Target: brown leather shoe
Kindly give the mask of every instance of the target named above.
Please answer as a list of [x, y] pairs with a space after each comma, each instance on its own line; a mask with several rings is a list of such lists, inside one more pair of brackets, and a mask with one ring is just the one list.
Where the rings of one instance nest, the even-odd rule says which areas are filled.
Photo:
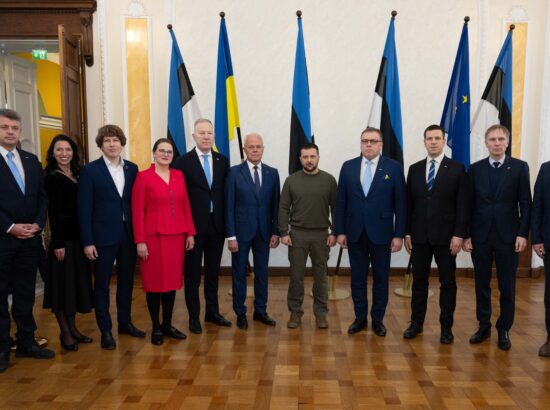
[[550, 357], [550, 336], [548, 336], [546, 341], [541, 347], [539, 350], [539, 356], [544, 357]]

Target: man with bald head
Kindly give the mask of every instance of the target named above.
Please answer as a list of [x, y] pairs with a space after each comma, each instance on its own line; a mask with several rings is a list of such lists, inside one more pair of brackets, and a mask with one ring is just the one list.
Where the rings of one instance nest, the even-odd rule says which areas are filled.
[[247, 285], [246, 281], [247, 265], [250, 250], [252, 249], [254, 272], [254, 312], [253, 319], [273, 327], [277, 323], [267, 314], [268, 282], [268, 264], [270, 248], [275, 248], [279, 245], [278, 220], [278, 212], [280, 192], [280, 181], [278, 171], [262, 162], [264, 147], [262, 138], [257, 132], [246, 136], [244, 142], [244, 150], [247, 160], [241, 164], [231, 167], [226, 183], [226, 234], [228, 241], [228, 249], [232, 252], [233, 308], [237, 316], [237, 326], [244, 330], [248, 328], [245, 302]]

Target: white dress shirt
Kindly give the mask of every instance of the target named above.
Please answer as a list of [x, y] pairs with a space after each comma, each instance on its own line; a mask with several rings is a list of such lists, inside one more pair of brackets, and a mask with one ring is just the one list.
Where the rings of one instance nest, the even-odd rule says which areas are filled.
[[440, 166], [443, 159], [445, 155], [446, 154], [442, 153], [440, 155], [434, 158], [432, 158], [429, 156], [427, 157], [426, 168], [425, 177], [426, 175], [426, 183], [428, 180], [428, 176], [431, 163], [431, 159], [435, 160], [435, 167], [434, 180], [437, 175]]
[[[378, 156], [372, 159], [371, 162], [371, 174], [374, 181], [374, 179], [376, 174], [377, 166], [378, 163], [380, 158], [380, 154]], [[362, 186], [363, 184], [365, 169], [366, 168], [368, 159], [367, 158], [363, 156], [362, 159], [360, 173], [360, 179]]]
[[196, 154], [197, 154], [204, 171], [204, 155], [207, 155], [207, 158], [210, 170], [210, 174], [213, 182], [214, 175], [213, 174], [213, 162], [212, 153], [210, 150], [208, 153], [204, 153], [201, 151], [196, 147], [195, 148]]
[[494, 163], [498, 161], [500, 165], [499, 164], [499, 169], [502, 166], [505, 161], [506, 157], [506, 155], [503, 155], [502, 158], [498, 159], [495, 159], [490, 156], [489, 157], [489, 162], [492, 168], [493, 166], [494, 168]]
[[106, 164], [110, 174], [114, 182], [118, 192], [121, 198], [123, 194], [125, 182], [125, 177], [123, 168], [124, 166], [124, 162], [122, 158], [120, 158], [120, 163], [117, 165], [110, 161], [107, 157], [103, 155], [103, 158]]
[[257, 166], [258, 170], [259, 179], [260, 183], [260, 186], [262, 186], [262, 164], [261, 162], [256, 165], [253, 164], [247, 160], [247, 164], [249, 168], [251, 175], [253, 183], [254, 181], [254, 176], [255, 172], [254, 167]]
[[17, 149], [15, 149], [15, 148], [11, 151], [6, 150], [4, 147], [0, 146], [0, 152], [7, 165], [8, 161], [7, 154], [12, 151], [14, 155], [13, 160], [15, 163], [18, 170], [21, 175], [24, 183], [25, 181], [25, 174], [21, 158]]

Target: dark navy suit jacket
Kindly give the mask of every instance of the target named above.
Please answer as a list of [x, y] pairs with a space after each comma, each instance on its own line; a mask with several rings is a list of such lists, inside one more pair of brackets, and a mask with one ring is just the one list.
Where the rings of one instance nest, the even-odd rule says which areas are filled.
[[226, 237], [236, 236], [238, 241], [249, 241], [253, 239], [258, 229], [263, 240], [268, 242], [272, 235], [278, 235], [278, 212], [280, 193], [280, 182], [278, 170], [262, 163], [261, 168], [262, 181], [260, 191], [258, 195], [252, 178], [248, 162], [231, 167], [226, 183]]
[[34, 154], [19, 149], [18, 152], [22, 162], [25, 175], [25, 194], [21, 191], [6, 162], [3, 158], [0, 158], [0, 242], [12, 237], [6, 232], [13, 223], [36, 223], [42, 228], [44, 227], [47, 213], [47, 198], [44, 187], [43, 178], [43, 172], [40, 163]]
[[362, 156], [346, 161], [343, 165], [340, 172], [337, 195], [336, 218], [336, 235], [346, 234], [348, 242], [357, 242], [364, 228], [370, 240], [377, 245], [390, 244], [393, 237], [404, 238], [406, 223], [406, 185], [402, 167], [397, 161], [381, 156], [367, 196], [364, 195], [360, 178]]
[[547, 250], [550, 243], [550, 162], [544, 162], [541, 166], [535, 183], [531, 217], [531, 238], [532, 244], [544, 244]]
[[473, 197], [473, 208], [470, 229], [470, 234], [473, 244], [486, 242], [493, 223], [501, 239], [506, 243], [514, 243], [518, 235], [527, 239], [529, 231], [531, 206], [531, 196], [528, 164], [524, 161], [506, 156], [500, 170], [501, 174], [498, 185], [493, 192], [491, 188], [489, 173], [491, 166], [487, 157], [471, 165], [469, 175]]
[[132, 228], [131, 197], [132, 188], [138, 171], [137, 165], [125, 159], [123, 167], [125, 179], [124, 189], [122, 198], [119, 194], [114, 181], [107, 167], [104, 158], [100, 158], [84, 166], [81, 171], [78, 186], [78, 211], [81, 234], [82, 245], [108, 246], [118, 244], [121, 239], [125, 228], [129, 237], [133, 238]]

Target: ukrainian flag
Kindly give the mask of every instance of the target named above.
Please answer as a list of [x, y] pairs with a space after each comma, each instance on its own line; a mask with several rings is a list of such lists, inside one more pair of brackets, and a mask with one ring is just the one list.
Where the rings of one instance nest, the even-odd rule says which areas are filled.
[[[220, 153], [224, 155], [231, 161], [231, 157], [243, 159], [239, 116], [235, 83], [227, 31], [223, 12], [222, 11], [220, 24], [218, 54], [216, 89], [215, 116], [214, 125], [215, 123], [215, 149]], [[235, 142], [235, 137], [234, 132], [237, 128], [238, 140], [238, 146]]]

